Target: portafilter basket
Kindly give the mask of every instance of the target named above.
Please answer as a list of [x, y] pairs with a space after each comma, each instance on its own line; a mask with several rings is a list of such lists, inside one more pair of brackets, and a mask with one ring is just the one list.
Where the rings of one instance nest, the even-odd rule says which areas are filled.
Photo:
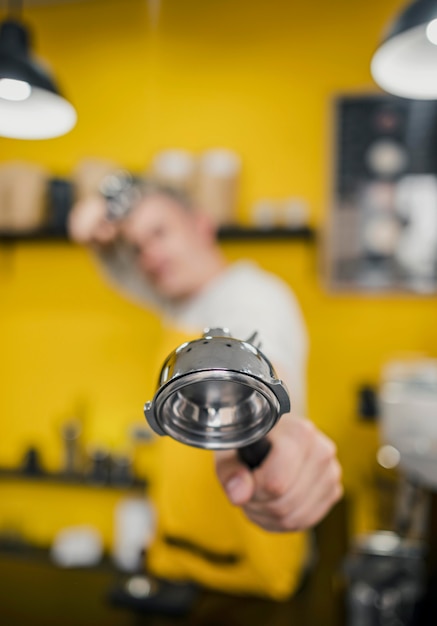
[[253, 342], [256, 338], [256, 333], [246, 341], [233, 338], [227, 329], [216, 328], [206, 330], [201, 338], [182, 344], [169, 355], [162, 366], [157, 390], [152, 401], [145, 404], [144, 412], [150, 426], [158, 435], [167, 435], [184, 444], [201, 448], [215, 450], [238, 449], [239, 456], [251, 469], [261, 464], [270, 449], [270, 444], [265, 436], [284, 413], [290, 411], [290, 400], [284, 384], [278, 379], [271, 363]]

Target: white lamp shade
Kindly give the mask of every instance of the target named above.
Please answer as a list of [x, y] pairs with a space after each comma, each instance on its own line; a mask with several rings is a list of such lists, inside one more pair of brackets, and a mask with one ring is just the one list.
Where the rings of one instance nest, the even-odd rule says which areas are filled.
[[44, 139], [60, 136], [70, 131], [76, 123], [77, 115], [73, 106], [61, 96], [40, 88], [32, 87], [31, 95], [27, 99], [19, 101], [13, 101], [0, 97], [0, 135], [4, 137], [23, 139]]
[[5, 20], [0, 25], [0, 136], [21, 139], [47, 139], [65, 134], [75, 126], [77, 116], [74, 108], [60, 93], [58, 87], [46, 68], [33, 58], [30, 53], [30, 32], [22, 23], [12, 20]]
[[437, 99], [437, 46], [429, 41], [426, 35], [426, 23], [406, 31], [387, 41], [376, 51], [371, 63], [371, 72], [374, 79], [383, 90], [398, 96], [416, 99]]
[[392, 24], [384, 40], [373, 56], [371, 63], [371, 72], [374, 79], [381, 88], [394, 95], [407, 98], [428, 100], [437, 99], [437, 37], [435, 32], [437, 13], [437, 0], [415, 0], [402, 10]]

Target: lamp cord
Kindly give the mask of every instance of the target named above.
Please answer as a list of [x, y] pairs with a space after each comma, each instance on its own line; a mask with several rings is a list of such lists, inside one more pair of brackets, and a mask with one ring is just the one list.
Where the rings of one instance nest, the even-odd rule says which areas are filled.
[[22, 0], [8, 0], [7, 4], [7, 8], [9, 16], [12, 17], [21, 17], [22, 12], [23, 4]]

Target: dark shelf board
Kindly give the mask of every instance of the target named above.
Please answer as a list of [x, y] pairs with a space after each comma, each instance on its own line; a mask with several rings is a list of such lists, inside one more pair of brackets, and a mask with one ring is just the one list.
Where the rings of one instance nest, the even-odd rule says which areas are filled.
[[22, 242], [39, 242], [43, 243], [50, 242], [68, 242], [69, 240], [64, 230], [46, 229], [42, 229], [37, 231], [11, 232], [0, 231], [0, 244], [14, 244]]
[[235, 225], [236, 226], [228, 226], [220, 228], [218, 232], [218, 236], [220, 240], [291, 240], [298, 240], [313, 241], [316, 237], [316, 231], [312, 227], [306, 226], [298, 228], [285, 228], [281, 227], [267, 228], [244, 227]]
[[0, 480], [11, 480], [44, 484], [51, 484], [75, 486], [95, 488], [100, 488], [114, 490], [145, 490], [147, 486], [147, 481], [137, 478], [133, 479], [131, 483], [114, 483], [94, 480], [90, 477], [79, 475], [71, 475], [60, 472], [41, 473], [35, 474], [29, 474], [17, 469], [7, 468], [0, 468]]
[[[226, 226], [219, 229], [217, 238], [221, 241], [256, 241], [279, 240], [300, 240], [310, 242], [314, 241], [316, 237], [316, 230], [308, 226], [297, 228], [267, 228], [263, 229], [259, 228], [238, 226]], [[0, 244], [12, 244], [22, 242], [70, 242], [64, 229], [50, 229], [52, 228], [35, 231], [21, 232], [0, 232]]]

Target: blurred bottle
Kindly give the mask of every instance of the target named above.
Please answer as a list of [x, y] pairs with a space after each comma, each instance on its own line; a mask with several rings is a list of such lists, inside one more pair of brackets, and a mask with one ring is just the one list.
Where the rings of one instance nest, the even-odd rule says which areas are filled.
[[115, 510], [114, 525], [113, 559], [117, 567], [123, 571], [134, 572], [138, 572], [143, 569], [144, 553], [149, 546], [154, 536], [155, 530], [155, 517], [153, 507], [145, 498], [139, 497], [126, 497], [120, 501]]
[[76, 418], [71, 418], [62, 423], [61, 431], [63, 450], [63, 454], [62, 471], [69, 476], [73, 476], [82, 474], [84, 467], [84, 455], [82, 441], [83, 426], [81, 420]]
[[89, 468], [86, 476], [88, 481], [94, 484], [101, 485], [108, 485], [110, 481], [111, 458], [107, 448], [101, 445], [88, 446]]
[[112, 485], [122, 487], [129, 487], [134, 481], [132, 469], [132, 461], [128, 453], [124, 452], [118, 453], [114, 453], [111, 455], [110, 474], [110, 481]]

